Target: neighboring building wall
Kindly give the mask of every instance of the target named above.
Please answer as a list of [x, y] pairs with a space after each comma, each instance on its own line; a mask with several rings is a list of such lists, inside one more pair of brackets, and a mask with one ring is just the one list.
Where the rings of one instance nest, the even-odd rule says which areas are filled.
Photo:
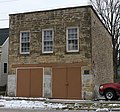
[[1, 67], [1, 62], [2, 64], [1, 59], [2, 51], [2, 47], [0, 45], [0, 83], [1, 81], [1, 70], [2, 72]]
[[103, 24], [100, 21], [93, 11], [92, 9], [91, 12], [91, 26], [92, 42], [92, 58], [93, 68], [95, 84], [95, 88], [97, 91], [98, 93], [98, 88], [100, 84], [106, 83], [113, 82], [113, 74], [114, 76], [113, 69], [113, 65], [112, 48], [112, 38], [111, 36], [105, 28]]
[[[9, 43], [9, 39], [8, 37], [2, 46], [1, 49], [2, 50], [1, 57], [1, 71], [0, 69], [1, 73], [0, 86], [3, 86], [7, 84], [8, 71], [8, 49]], [[7, 70], [5, 74], [4, 72], [4, 63], [6, 63], [7, 65]]]

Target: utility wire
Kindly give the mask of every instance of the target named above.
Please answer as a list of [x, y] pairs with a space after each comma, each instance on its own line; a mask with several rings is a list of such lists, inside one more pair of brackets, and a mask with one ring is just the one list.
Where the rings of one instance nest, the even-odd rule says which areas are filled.
[[10, 19], [0, 19], [0, 21], [8, 21]]

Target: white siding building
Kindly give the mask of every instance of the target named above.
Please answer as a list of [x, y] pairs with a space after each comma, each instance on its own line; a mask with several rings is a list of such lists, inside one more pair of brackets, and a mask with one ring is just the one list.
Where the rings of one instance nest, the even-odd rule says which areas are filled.
[[3, 29], [0, 29], [0, 86], [3, 86], [7, 84], [8, 70], [8, 52], [9, 40], [9, 36], [8, 38], [9, 34], [9, 29], [7, 28]]

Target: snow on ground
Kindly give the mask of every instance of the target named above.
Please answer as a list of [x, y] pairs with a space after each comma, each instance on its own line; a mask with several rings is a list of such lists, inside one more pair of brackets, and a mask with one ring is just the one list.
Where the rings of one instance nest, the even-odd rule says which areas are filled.
[[97, 110], [96, 108], [96, 112], [110, 112], [108, 108], [101, 108], [103, 109], [98, 108]]
[[38, 99], [33, 98], [27, 99], [29, 98], [19, 98], [15, 97], [17, 98], [13, 97], [9, 98], [10, 97], [3, 97], [5, 98], [1, 98], [0, 101], [0, 107], [5, 108], [15, 108], [30, 109], [61, 109], [65, 107], [65, 105], [64, 104], [56, 103], [50, 103], [45, 101], [45, 99], [43, 99], [39, 98], [41, 99], [37, 98]]
[[[65, 109], [69, 110], [74, 109], [72, 110], [77, 109], [77, 110], [80, 109], [88, 109], [89, 111], [88, 107], [92, 109], [92, 108], [97, 112], [110, 112], [110, 109], [115, 107], [116, 108], [120, 108], [120, 103], [115, 103], [117, 102], [109, 104], [109, 102], [105, 104], [104, 104], [100, 107], [99, 103], [101, 102], [101, 101], [97, 103], [98, 102], [94, 102], [89, 100], [85, 101], [86, 100], [68, 100], [56, 99], [52, 99], [50, 102], [50, 99], [42, 98], [27, 98], [23, 97], [25, 98], [19, 97], [4, 97], [0, 96], [0, 108], [11, 108], [18, 109], [16, 108], [25, 109], [36, 109], [47, 110], [58, 109], [62, 110], [60, 109], [67, 110]], [[74, 102], [76, 103], [69, 104], [69, 102]], [[88, 104], [88, 106], [83, 105], [85, 104]], [[68, 104], [67, 104], [63, 102], [68, 102]], [[92, 104], [90, 103], [92, 102]], [[91, 107], [90, 105], [91, 104]]]
[[62, 108], [65, 106], [61, 104], [55, 104], [47, 103], [40, 101], [27, 101], [23, 100], [19, 101], [21, 100], [15, 100], [17, 101], [13, 100], [12, 100], [10, 101], [4, 101], [4, 107], [7, 108], [23, 108], [36, 109], [51, 109]]

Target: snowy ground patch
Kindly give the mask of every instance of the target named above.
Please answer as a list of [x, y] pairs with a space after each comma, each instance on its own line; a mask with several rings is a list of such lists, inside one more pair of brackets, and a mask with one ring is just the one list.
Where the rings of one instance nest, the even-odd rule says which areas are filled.
[[27, 109], [25, 108], [34, 109], [54, 109], [59, 108], [60, 109], [64, 107], [66, 107], [62, 104], [56, 104], [58, 103], [52, 104], [54, 103], [50, 104], [52, 103], [47, 103], [40, 101], [33, 101], [19, 100], [13, 100], [9, 101], [4, 101], [4, 107], [7, 108], [20, 108]]
[[5, 108], [14, 108], [29, 109], [61, 109], [67, 107], [63, 104], [57, 103], [52, 103], [46, 102], [46, 100], [45, 99], [37, 98], [33, 99], [35, 98], [24, 98], [10, 97], [11, 98], [7, 97], [3, 97], [5, 98], [0, 99], [0, 107]]
[[103, 109], [98, 108], [97, 110], [96, 108], [96, 112], [110, 112], [108, 108], [101, 108]]

